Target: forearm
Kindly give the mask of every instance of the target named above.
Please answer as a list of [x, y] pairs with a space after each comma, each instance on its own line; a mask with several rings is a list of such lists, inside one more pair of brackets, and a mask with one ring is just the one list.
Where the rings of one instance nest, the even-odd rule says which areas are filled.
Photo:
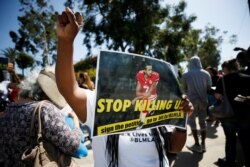
[[153, 83], [150, 87], [147, 93], [148, 96], [152, 95], [153, 91], [156, 89], [157, 83], [158, 82], [153, 82]]
[[170, 139], [170, 143], [169, 150], [167, 150], [171, 153], [177, 153], [181, 152], [182, 149], [186, 142], [187, 134], [186, 130], [185, 129], [181, 129], [176, 127], [172, 133]]
[[20, 79], [16, 73], [14, 71], [13, 75], [13, 79], [14, 83], [20, 84]]
[[145, 94], [142, 90], [142, 86], [141, 86], [140, 82], [137, 81], [136, 92], [136, 98], [141, 99], [145, 96]]
[[64, 97], [74, 92], [75, 87], [77, 84], [76, 79], [74, 74], [73, 57], [73, 41], [67, 40], [60, 40], [59, 38], [58, 45], [58, 51], [56, 67], [56, 80], [58, 88], [61, 93]]
[[85, 93], [78, 85], [75, 77], [73, 61], [73, 48], [74, 40], [76, 36], [83, 24], [83, 19], [79, 12], [74, 13], [68, 6], [62, 14], [58, 16], [57, 32], [58, 40], [58, 55], [56, 65], [56, 80], [58, 88], [60, 92], [64, 97], [67, 102], [76, 113], [79, 119], [84, 123], [86, 119], [86, 98], [87, 98]]
[[146, 93], [138, 91], [136, 93], [136, 97], [139, 99], [141, 99], [146, 96]]
[[73, 59], [73, 41], [67, 40], [60, 40], [59, 38], [58, 45], [58, 54], [56, 66], [56, 80], [58, 88], [60, 92], [64, 97], [67, 102], [76, 113], [79, 119], [83, 122], [85, 122], [86, 118], [86, 97], [84, 92], [79, 87], [76, 80], [74, 72]]
[[8, 68], [7, 69], [10, 74], [11, 78], [11, 81], [14, 83], [19, 84], [20, 83], [20, 79], [18, 75], [16, 73], [14, 68], [12, 67], [14, 66], [8, 66]]

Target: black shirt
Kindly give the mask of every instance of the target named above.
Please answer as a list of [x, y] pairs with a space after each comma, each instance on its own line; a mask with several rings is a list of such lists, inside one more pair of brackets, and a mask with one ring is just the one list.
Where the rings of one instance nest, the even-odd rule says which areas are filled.
[[[234, 99], [237, 95], [248, 96], [250, 95], [250, 75], [247, 75], [239, 73], [233, 73], [223, 76], [227, 96], [233, 109], [234, 109], [236, 116], [244, 117], [246, 116], [250, 116], [250, 106], [244, 103], [236, 101]], [[222, 79], [220, 78], [216, 86], [215, 94], [216, 93], [223, 94]]]

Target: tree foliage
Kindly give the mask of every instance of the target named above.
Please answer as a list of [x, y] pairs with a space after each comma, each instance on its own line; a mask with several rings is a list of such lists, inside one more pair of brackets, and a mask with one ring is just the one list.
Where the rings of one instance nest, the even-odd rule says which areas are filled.
[[7, 59], [8, 57], [9, 63], [13, 63], [11, 64], [15, 65], [15, 60], [17, 56], [18, 52], [13, 48], [9, 48], [11, 47], [7, 48], [3, 50], [2, 51], [2, 55], [6, 57]]
[[183, 42], [183, 50], [184, 60], [188, 60], [191, 57], [197, 54], [199, 47], [199, 43], [201, 39], [200, 37], [202, 33], [202, 30], [198, 29], [193, 29], [184, 37]]
[[[198, 55], [201, 59], [204, 66], [210, 65], [217, 66], [220, 60], [220, 45], [224, 36], [217, 36], [219, 31], [214, 27], [205, 27], [205, 30], [192, 28], [192, 23], [196, 20], [196, 16], [192, 15], [188, 16], [185, 12], [187, 5], [186, 1], [181, 1], [176, 5], [162, 5], [163, 0], [138, 0], [134, 1], [126, 0], [117, 1], [107, 0], [65, 0], [67, 6], [73, 6], [77, 3], [80, 11], [84, 17], [84, 26], [82, 30], [84, 37], [83, 43], [88, 49], [88, 55], [91, 54], [93, 47], [100, 46], [106, 46], [105, 49], [130, 52], [154, 57], [165, 60], [173, 64], [177, 64], [182, 61], [189, 59], [192, 55]], [[15, 49], [20, 52], [31, 53], [35, 58], [37, 55], [42, 56], [42, 59], [35, 60], [40, 65], [50, 64], [49, 56], [55, 61], [56, 55], [56, 45], [57, 41], [55, 28], [56, 20], [56, 15], [52, 6], [46, 0], [19, 0], [21, 5], [20, 10], [24, 15], [18, 17], [20, 27], [17, 32], [10, 31], [10, 35], [15, 45]], [[88, 67], [88, 63], [93, 63], [89, 62], [85, 64], [77, 64], [76, 68]], [[236, 36], [231, 36], [230, 42], [235, 42]]]
[[84, 42], [89, 50], [90, 55], [92, 47], [91, 43], [93, 42], [96, 46], [98, 46], [105, 44], [108, 49], [114, 50], [127, 51], [135, 53], [144, 54], [148, 52], [152, 46], [154, 41], [155, 34], [159, 31], [159, 26], [167, 15], [167, 11], [163, 9], [159, 3], [159, 0], [154, 0], [118, 1], [110, 1], [106, 0], [102, 1], [97, 0], [93, 0], [91, 4], [84, 4], [81, 6], [84, 12], [83, 14], [85, 22], [83, 30], [84, 36], [85, 34]]
[[57, 40], [56, 35], [55, 27], [56, 23], [56, 15], [54, 11], [53, 7], [48, 5], [47, 1], [43, 0], [19, 0], [21, 5], [20, 10], [24, 15], [18, 17], [20, 28], [19, 26], [18, 32], [10, 31], [10, 35], [12, 40], [15, 44], [15, 49], [21, 52], [24, 51], [31, 54], [35, 56], [40, 55], [43, 57], [42, 62], [39, 63], [43, 65], [50, 63], [48, 57], [52, 57], [53, 61], [55, 59], [56, 43]]
[[[172, 6], [167, 5], [165, 9], [169, 11], [169, 17], [167, 17], [163, 23], [163, 27], [159, 33], [158, 38], [154, 47], [154, 52], [157, 58], [165, 60], [173, 64], [176, 64], [183, 60], [185, 56], [184, 51], [190, 52], [189, 49], [193, 49], [197, 43], [196, 44], [197, 41], [192, 39], [192, 47], [186, 47], [186, 44], [187, 45], [191, 46], [188, 42], [183, 39], [189, 39], [193, 37], [191, 37], [196, 31], [192, 31], [192, 27], [191, 24], [196, 20], [196, 16], [192, 15], [188, 16], [185, 13], [185, 9], [187, 5], [188, 4], [184, 1], [180, 1], [179, 5], [174, 6], [170, 7]], [[196, 38], [198, 38], [197, 35]]]
[[[82, 15], [84, 16], [85, 24], [82, 31], [85, 36], [83, 43], [88, 47], [90, 55], [93, 47], [106, 45], [106, 48], [111, 50], [124, 51], [150, 56], [165, 60], [173, 64], [177, 64], [188, 59], [197, 54], [201, 59], [204, 66], [210, 65], [215, 67], [219, 65], [220, 57], [220, 46], [223, 40], [223, 36], [222, 35], [218, 37], [219, 30], [212, 26], [206, 26], [204, 30], [200, 29], [193, 29], [192, 24], [196, 19], [195, 15], [188, 15], [184, 12], [187, 6], [187, 1], [181, 1], [176, 5], [162, 5], [160, 0], [151, 0], [145, 1], [141, 0], [133, 1], [114, 1], [106, 0], [102, 1], [98, 0], [85, 1], [85, 4], [80, 0], [68, 0], [67, 5], [72, 6], [78, 3], [80, 11], [83, 11]], [[236, 36], [234, 34], [229, 41], [236, 42]]]
[[74, 65], [75, 73], [76, 71], [76, 78], [80, 77], [79, 76], [79, 73], [83, 72], [87, 72], [90, 77], [92, 81], [95, 81], [96, 71], [97, 60], [97, 56], [92, 56], [85, 58], [85, 59], [78, 62]]
[[216, 67], [219, 65], [221, 57], [220, 54], [220, 46], [223, 41], [223, 35], [218, 35], [220, 32], [220, 30], [215, 27], [208, 24], [203, 32], [203, 36], [202, 37], [199, 41], [198, 50], [197, 54], [200, 58], [203, 66], [205, 68], [209, 66]]
[[34, 58], [26, 53], [24, 52], [20, 52], [17, 57], [16, 60], [16, 62], [19, 68], [22, 69], [22, 74], [24, 77], [24, 69], [28, 68], [33, 66], [34, 62]]
[[79, 71], [87, 71], [87, 70], [92, 68], [96, 68], [97, 62], [97, 56], [90, 56], [92, 57], [87, 57], [87, 58], [76, 63], [74, 66], [76, 72]]

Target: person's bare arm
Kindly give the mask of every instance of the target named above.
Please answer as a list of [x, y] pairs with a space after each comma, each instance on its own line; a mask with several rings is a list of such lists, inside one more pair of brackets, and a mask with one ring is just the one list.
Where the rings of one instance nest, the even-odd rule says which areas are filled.
[[21, 84], [19, 83], [21, 82], [19, 77], [16, 73], [14, 68], [8, 68], [9, 73], [11, 74], [13, 78], [12, 77], [13, 81], [12, 82], [17, 84]]
[[183, 148], [186, 142], [187, 136], [187, 130], [178, 128], [179, 127], [175, 127], [174, 131], [171, 133], [169, 133], [169, 140], [170, 144], [169, 142], [168, 152], [171, 153], [176, 154], [182, 151]]
[[[187, 129], [181, 129], [177, 127], [175, 127], [174, 131], [170, 134], [169, 139], [169, 148], [168, 152], [173, 153], [177, 153], [181, 152], [182, 149], [186, 142], [187, 136]], [[186, 95], [182, 95], [182, 101], [180, 109], [183, 112], [187, 113], [189, 117], [193, 112], [194, 108], [192, 103], [190, 101]]]
[[56, 80], [59, 91], [63, 95], [65, 99], [75, 112], [81, 121], [85, 122], [86, 118], [86, 95], [84, 91], [78, 86], [74, 73], [75, 73], [73, 63], [73, 45], [74, 39], [79, 31], [83, 24], [83, 20], [82, 16], [78, 13], [73, 13], [68, 7], [62, 14], [58, 16], [57, 30], [58, 42], [58, 49], [56, 67]]
[[150, 97], [152, 93], [152, 92], [156, 87], [158, 83], [159, 82], [153, 82], [149, 89], [145, 94], [146, 97]]
[[136, 97], [140, 99], [142, 99], [144, 96], [144, 92], [142, 91], [143, 89], [139, 81], [137, 81], [136, 90]]

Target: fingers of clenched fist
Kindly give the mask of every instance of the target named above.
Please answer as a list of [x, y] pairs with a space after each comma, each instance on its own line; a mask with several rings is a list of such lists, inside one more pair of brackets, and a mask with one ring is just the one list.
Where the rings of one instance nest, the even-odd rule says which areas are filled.
[[66, 12], [62, 12], [62, 14], [60, 15], [58, 15], [58, 20], [59, 24], [63, 25], [64, 26], [69, 23], [69, 20], [67, 16]]
[[83, 17], [79, 14], [81, 13], [77, 12], [75, 14], [76, 20], [79, 26], [82, 26], [83, 24]]
[[189, 117], [191, 115], [194, 109], [192, 104], [189, 100], [186, 95], [183, 95], [182, 98], [182, 106], [180, 107], [181, 111], [188, 113]]
[[58, 16], [59, 24], [63, 25], [64, 26], [71, 22], [72, 24], [72, 22], [76, 22], [79, 27], [81, 27], [83, 24], [83, 19], [80, 13], [78, 12], [74, 13], [71, 9], [67, 7], [65, 11], [63, 11], [61, 15]]

